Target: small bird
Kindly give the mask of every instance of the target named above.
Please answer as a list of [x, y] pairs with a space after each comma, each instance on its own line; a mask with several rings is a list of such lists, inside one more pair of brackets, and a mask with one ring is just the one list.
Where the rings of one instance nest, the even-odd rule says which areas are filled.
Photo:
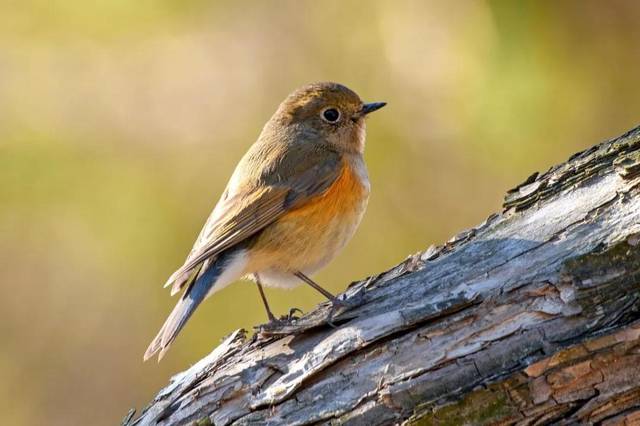
[[239, 162], [220, 199], [206, 222], [185, 262], [166, 282], [165, 287], [171, 286], [171, 295], [184, 291], [173, 310], [144, 354], [145, 361], [159, 352], [158, 359], [162, 358], [198, 305], [206, 298], [242, 277], [255, 281], [271, 324], [280, 322], [271, 312], [262, 286], [292, 288], [303, 282], [320, 292], [335, 304], [341, 303], [336, 297], [308, 277], [323, 267], [339, 252], [352, 237], [363, 216], [370, 193], [370, 184], [363, 156], [366, 130], [365, 119], [368, 114], [385, 106], [385, 102], [363, 103], [357, 94], [345, 86], [330, 82], [309, 84], [295, 91], [284, 100], [264, 127], [258, 139]]

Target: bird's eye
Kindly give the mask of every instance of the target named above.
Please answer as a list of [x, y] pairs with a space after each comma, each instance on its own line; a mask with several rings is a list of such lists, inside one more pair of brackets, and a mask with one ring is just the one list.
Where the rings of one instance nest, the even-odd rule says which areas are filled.
[[333, 108], [326, 108], [322, 113], [322, 115], [323, 119], [327, 121], [327, 122], [334, 123], [338, 121], [340, 117], [340, 113], [337, 109]]

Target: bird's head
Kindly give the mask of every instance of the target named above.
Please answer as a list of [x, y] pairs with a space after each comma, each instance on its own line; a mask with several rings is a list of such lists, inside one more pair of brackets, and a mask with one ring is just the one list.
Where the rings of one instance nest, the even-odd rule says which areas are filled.
[[278, 132], [288, 129], [286, 133], [295, 132], [297, 138], [313, 140], [320, 139], [327, 142], [338, 150], [346, 152], [363, 152], [365, 135], [365, 118], [368, 114], [385, 106], [385, 102], [364, 103], [357, 94], [348, 88], [340, 84], [329, 82], [322, 82], [308, 85], [298, 89], [289, 95], [281, 104], [269, 123], [270, 130]]

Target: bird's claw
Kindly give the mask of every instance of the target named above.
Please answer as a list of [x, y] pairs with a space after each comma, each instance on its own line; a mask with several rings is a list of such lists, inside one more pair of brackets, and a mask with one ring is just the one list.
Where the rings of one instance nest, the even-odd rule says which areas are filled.
[[300, 309], [295, 307], [290, 309], [287, 315], [283, 315], [278, 319], [272, 319], [271, 322], [275, 321], [282, 325], [283, 324], [290, 324], [294, 322], [299, 319], [300, 319], [300, 317], [295, 315], [296, 312], [303, 314], [305, 313]]
[[296, 311], [303, 315], [303, 311], [298, 308], [290, 308], [288, 315], [282, 315], [279, 319], [272, 315], [269, 319], [269, 322], [255, 327], [258, 331], [267, 333], [272, 332], [284, 327], [289, 326], [295, 323], [295, 322], [301, 318], [295, 315]]
[[295, 315], [296, 311], [297, 312], [301, 315], [305, 314], [304, 313], [301, 309], [295, 307], [290, 309], [288, 314], [286, 317], [287, 320], [291, 322], [292, 321], [294, 321], [300, 319], [300, 317]]

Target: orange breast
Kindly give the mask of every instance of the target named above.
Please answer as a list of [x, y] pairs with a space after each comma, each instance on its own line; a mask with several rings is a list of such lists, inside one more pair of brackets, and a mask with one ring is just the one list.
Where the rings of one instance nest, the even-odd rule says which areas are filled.
[[250, 273], [263, 269], [298, 270], [311, 272], [325, 265], [346, 243], [352, 236], [360, 221], [364, 212], [368, 198], [368, 184], [364, 183], [346, 160], [339, 176], [329, 189], [322, 194], [313, 198], [300, 207], [287, 213], [276, 222], [266, 228], [262, 233], [251, 250]]
[[358, 209], [365, 191], [365, 187], [351, 167], [345, 162], [342, 167], [342, 171], [334, 183], [324, 193], [313, 198], [300, 207], [287, 213], [287, 217], [304, 216], [312, 215], [316, 225], [320, 225], [332, 221], [337, 215], [346, 214], [355, 208]]

